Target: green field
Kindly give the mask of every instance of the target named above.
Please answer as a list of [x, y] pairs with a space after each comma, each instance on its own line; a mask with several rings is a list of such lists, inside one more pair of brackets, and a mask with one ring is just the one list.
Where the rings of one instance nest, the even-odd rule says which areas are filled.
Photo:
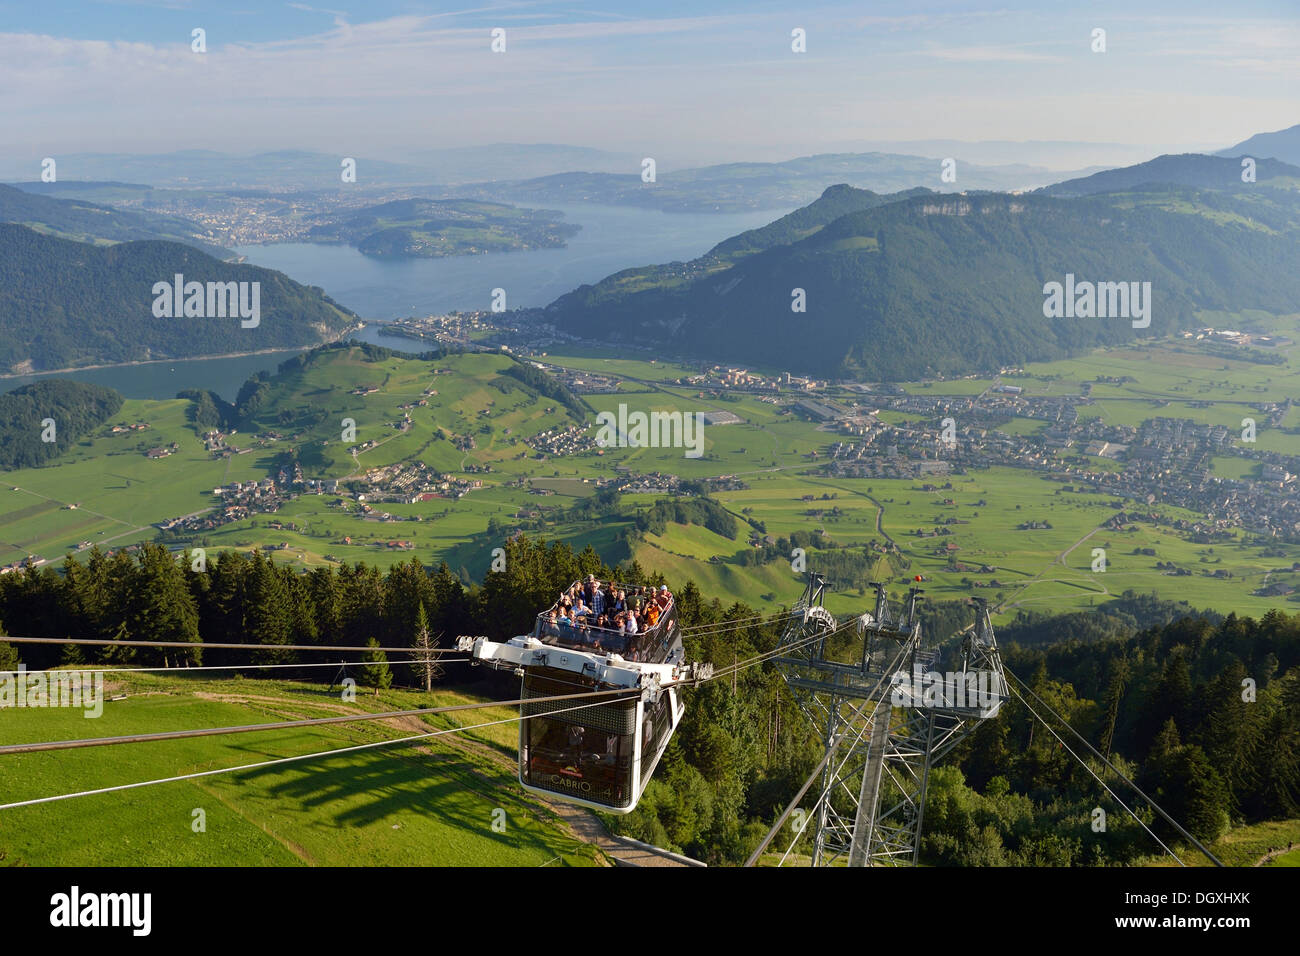
[[[277, 560], [310, 566], [332, 561], [366, 561], [386, 568], [415, 554], [428, 565], [443, 561], [469, 579], [481, 579], [506, 531], [525, 522], [580, 549], [590, 543], [611, 563], [631, 556], [676, 580], [694, 579], [710, 596], [768, 606], [790, 601], [802, 586], [788, 559], [741, 565], [754, 521], [772, 538], [808, 531], [830, 545], [855, 549], [892, 542], [900, 553], [876, 571], [897, 590], [921, 573], [932, 599], [962, 598], [997, 579], [983, 593], [1000, 605], [1002, 621], [1020, 610], [1065, 610], [1091, 607], [1129, 589], [1255, 615], [1288, 603], [1288, 597], [1255, 597], [1261, 586], [1292, 582], [1287, 556], [1265, 549], [1239, 532], [1213, 546], [1192, 544], [1168, 522], [1202, 517], [1156, 503], [1163, 523], [1132, 521], [1121, 531], [1102, 526], [1131, 501], [1071, 491], [1033, 472], [997, 466], [944, 480], [931, 492], [912, 479], [831, 479], [818, 472], [830, 445], [842, 437], [751, 393], [712, 397], [676, 383], [692, 369], [610, 354], [548, 355], [545, 362], [622, 377], [622, 393], [584, 396], [589, 411], [581, 416], [503, 374], [513, 360], [497, 353], [467, 353], [430, 361], [394, 356], [375, 360], [356, 350], [330, 350], [280, 378], [248, 431], [228, 437], [244, 453], [216, 461], [202, 448], [185, 401], [127, 402], [116, 422], [148, 422], [148, 429], [114, 436], [107, 425], [52, 466], [9, 473], [0, 489], [0, 564], [35, 554], [56, 562], [86, 541], [112, 547], [155, 537], [154, 523], [218, 506], [213, 487], [266, 476], [275, 464], [295, 452], [306, 477], [354, 480], [394, 463], [418, 460], [455, 478], [482, 483], [461, 496], [411, 503], [383, 502], [366, 516], [350, 495], [304, 494], [273, 515], [261, 514], [223, 525], [192, 542], [210, 549], [275, 547]], [[1133, 425], [1158, 414], [1237, 426], [1253, 402], [1300, 389], [1292, 366], [1261, 365], [1204, 354], [1182, 339], [1141, 350], [1112, 349], [1002, 377], [1033, 395], [1072, 394], [1091, 381], [1094, 404], [1079, 406], [1081, 413]], [[594, 524], [567, 514], [619, 469], [696, 479], [732, 475], [748, 487], [713, 494], [742, 524], [734, 541], [694, 526], [670, 525], [662, 533], [627, 539], [636, 511], [653, 503], [654, 496], [624, 495], [617, 513]], [[546, 429], [593, 425], [595, 412], [616, 411], [622, 403], [632, 412], [731, 410], [742, 422], [705, 428], [701, 457], [685, 457], [681, 448], [623, 447], [541, 456], [527, 442]], [[1293, 409], [1280, 428], [1260, 427], [1258, 447], [1300, 452], [1300, 413]], [[959, 379], [908, 385], [913, 394], [975, 395], [992, 381]], [[1256, 474], [1258, 463], [1225, 452], [1212, 460], [1216, 474], [1234, 478]], [[862, 610], [861, 583], [835, 590], [830, 606], [843, 614]], [[1025, 435], [1046, 427], [1042, 420], [1014, 418], [1002, 430]], [[180, 451], [161, 460], [147, 459], [144, 449], [175, 442]], [[1105, 548], [1105, 572], [1093, 571], [1094, 548]], [[900, 423], [917, 417], [885, 410], [880, 418]], [[1119, 463], [1093, 457], [1095, 468], [1120, 468]], [[1032, 519], [1051, 528], [1019, 529]], [[342, 434], [350, 419], [356, 437]]]
[[[0, 860], [17, 865], [243, 866], [352, 865], [571, 866], [602, 865], [601, 853], [578, 839], [550, 808], [526, 796], [514, 776], [515, 723], [504, 723], [451, 736], [0, 811]], [[0, 744], [244, 724], [463, 703], [474, 699], [452, 691], [426, 693], [358, 690], [355, 703], [345, 703], [319, 685], [252, 679], [205, 680], [132, 674], [111, 677], [109, 693], [130, 695], [107, 703], [99, 720], [87, 720], [79, 709], [9, 709], [0, 727]], [[517, 716], [515, 709], [492, 706], [479, 710], [401, 720], [399, 725], [375, 722], [7, 756], [0, 763], [0, 802], [6, 803], [248, 764]], [[195, 832], [195, 809], [204, 811], [206, 832]], [[492, 828], [497, 809], [504, 810], [504, 832]]]

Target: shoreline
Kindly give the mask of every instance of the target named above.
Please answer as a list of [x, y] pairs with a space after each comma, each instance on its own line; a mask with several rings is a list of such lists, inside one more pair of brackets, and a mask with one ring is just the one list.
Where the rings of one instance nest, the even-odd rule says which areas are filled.
[[198, 355], [163, 359], [135, 360], [126, 362], [93, 364], [50, 370], [0, 373], [0, 380], [33, 377], [44, 377], [93, 370], [136, 367], [144, 365], [237, 358], [291, 352], [309, 351], [322, 345], [332, 344], [366, 327], [364, 323], [345, 330], [334, 338], [312, 345], [294, 347], [270, 348], [242, 352]]

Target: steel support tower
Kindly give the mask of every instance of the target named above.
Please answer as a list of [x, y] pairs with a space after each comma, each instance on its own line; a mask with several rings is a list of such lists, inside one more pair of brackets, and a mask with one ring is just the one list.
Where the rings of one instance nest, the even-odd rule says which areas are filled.
[[809, 790], [810, 805], [800, 819], [812, 827], [812, 866], [913, 865], [917, 859], [930, 768], [983, 720], [996, 714], [1008, 692], [985, 601], [976, 598], [976, 622], [966, 631], [961, 647], [961, 670], [947, 675], [934, 674], [937, 652], [924, 649], [916, 605], [922, 594], [919, 588], [909, 589], [899, 618], [891, 613], [884, 584], [874, 582], [875, 610], [859, 617], [855, 627], [842, 627], [822, 604], [826, 585], [821, 574], [811, 573], [803, 595], [791, 612], [775, 663], [805, 714], [820, 731], [827, 758], [818, 789]]

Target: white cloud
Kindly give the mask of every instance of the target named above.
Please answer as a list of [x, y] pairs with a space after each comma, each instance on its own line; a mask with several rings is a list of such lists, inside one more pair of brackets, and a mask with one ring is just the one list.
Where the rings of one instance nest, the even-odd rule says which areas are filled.
[[[209, 53], [193, 54], [185, 36], [170, 44], [70, 39], [46, 34], [0, 33], [0, 89], [6, 90], [5, 139], [37, 151], [216, 149], [243, 152], [289, 147], [349, 150], [347, 154], [485, 142], [572, 142], [612, 149], [684, 150], [698, 143], [723, 144], [739, 160], [749, 148], [787, 147], [792, 154], [816, 152], [820, 143], [856, 136], [874, 139], [1019, 139], [1232, 141], [1215, 129], [1275, 129], [1293, 123], [1300, 27], [1269, 20], [1111, 18], [1108, 59], [1086, 55], [1087, 31], [1066, 25], [1044, 35], [1041, 22], [1006, 13], [874, 16], [812, 10], [805, 16], [778, 14], [624, 19], [609, 13], [571, 22], [548, 22], [555, 10], [515, 4], [353, 23], [340, 11], [291, 2], [293, 9], [335, 17], [330, 26], [288, 40], [225, 42], [209, 33]], [[786, 53], [793, 21], [809, 30], [809, 55]], [[508, 53], [491, 54], [489, 30], [496, 24], [508, 27]], [[1263, 90], [1252, 81], [1267, 73], [1282, 81]], [[532, 22], [513, 24], [523, 12]]]

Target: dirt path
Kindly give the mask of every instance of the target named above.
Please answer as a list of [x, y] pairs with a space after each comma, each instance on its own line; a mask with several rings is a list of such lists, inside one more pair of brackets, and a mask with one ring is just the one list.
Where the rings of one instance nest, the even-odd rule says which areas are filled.
[[1284, 848], [1279, 847], [1270, 850], [1258, 859], [1251, 865], [1254, 867], [1261, 867], [1276, 858], [1287, 854], [1294, 851], [1295, 847], [1292, 845]]
[[[1004, 601], [993, 608], [994, 611], [1007, 611], [1012, 608], [1021, 606], [1021, 602], [1012, 600], [1033, 584], [1048, 581], [1064, 583], [1073, 583], [1059, 579], [1045, 579], [1044, 575], [1050, 571], [1053, 566], [1060, 565], [1067, 568], [1066, 559], [1070, 553], [1106, 527], [1106, 523], [1102, 523], [1085, 534], [1064, 550], [1054, 557], [1051, 561], [1029, 580], [1020, 583], [1015, 589]], [[1098, 580], [1097, 585], [1100, 589], [1100, 593], [1109, 596], [1111, 592]]]

